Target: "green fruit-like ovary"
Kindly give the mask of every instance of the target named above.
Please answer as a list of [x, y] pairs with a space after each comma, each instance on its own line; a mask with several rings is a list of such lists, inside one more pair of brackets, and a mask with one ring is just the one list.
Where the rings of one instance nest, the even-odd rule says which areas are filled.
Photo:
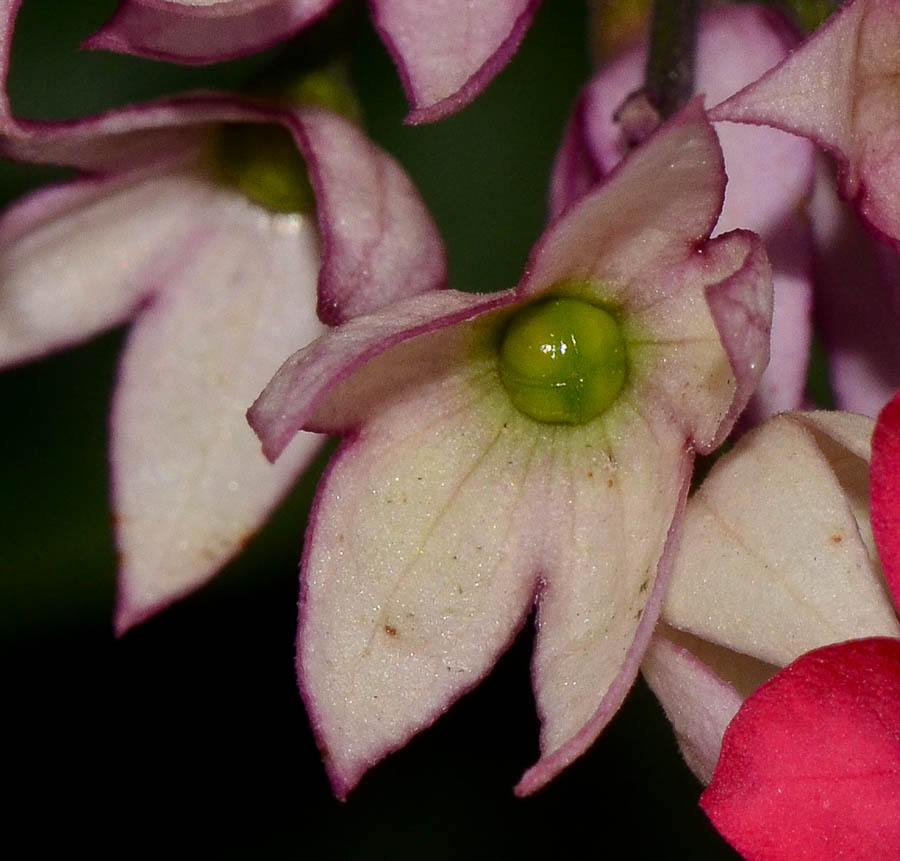
[[555, 298], [527, 306], [511, 317], [502, 339], [500, 350], [500, 373], [502, 381], [513, 403], [519, 411], [539, 422], [583, 424], [600, 415], [615, 402], [624, 385], [627, 367], [626, 346], [618, 323], [608, 311], [578, 299]]
[[310, 183], [307, 167], [293, 137], [287, 129], [277, 124], [229, 124], [222, 129], [211, 152], [214, 168], [222, 180], [235, 187], [256, 203], [276, 213], [307, 213], [315, 208], [315, 196]]

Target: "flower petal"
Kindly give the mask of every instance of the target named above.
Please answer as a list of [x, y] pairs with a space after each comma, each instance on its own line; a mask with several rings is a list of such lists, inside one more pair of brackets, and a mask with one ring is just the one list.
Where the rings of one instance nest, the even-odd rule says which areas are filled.
[[282, 121], [282, 115], [277, 111], [235, 97], [196, 93], [168, 99], [138, 104], [73, 121], [49, 122], [20, 121], [18, 135], [0, 138], [0, 154], [8, 158], [29, 162], [66, 165], [105, 175], [157, 165], [177, 164], [194, 153], [208, 138], [211, 125], [232, 122], [253, 122], [268, 123]]
[[[500, 385], [493, 356], [471, 362], [467, 344], [473, 326], [463, 324], [431, 336], [436, 369], [407, 382], [339, 451], [318, 491], [303, 563], [298, 659], [300, 684], [336, 795], [343, 797], [355, 786], [365, 770], [430, 723], [487, 673], [524, 621], [534, 593], [543, 508], [532, 500], [543, 491], [534, 461], [553, 455], [538, 451], [531, 423], [514, 410]], [[407, 363], [426, 337], [394, 347], [394, 360]]]
[[531, 297], [562, 281], [583, 281], [599, 283], [614, 296], [627, 290], [629, 307], [639, 307], [655, 298], [651, 292], [660, 289], [658, 281], [647, 275], [689, 258], [696, 245], [709, 237], [722, 205], [726, 180], [720, 147], [711, 125], [707, 122], [699, 100], [693, 101], [655, 133], [651, 139], [621, 163], [603, 186], [579, 202], [547, 230], [531, 253], [525, 277], [518, 287], [520, 297]]
[[113, 502], [121, 561], [116, 627], [120, 633], [202, 584], [247, 542], [317, 450], [322, 438], [303, 434], [274, 467], [266, 461], [244, 419], [244, 409], [292, 346], [312, 339], [323, 329], [311, 313], [318, 268], [317, 233], [313, 224], [303, 216], [266, 214], [236, 193], [208, 186], [205, 230], [198, 236], [184, 265], [162, 284], [153, 305], [142, 314], [132, 330], [123, 359], [112, 415]]
[[842, 420], [832, 431], [829, 413], [780, 415], [742, 438], [732, 451], [722, 457], [689, 503], [664, 614], [668, 624], [780, 667], [819, 645], [866, 635], [900, 636], [900, 627], [886, 596], [883, 580], [866, 541], [867, 462], [843, 442], [841, 436], [855, 436], [857, 451], [866, 447], [872, 424], [865, 417], [837, 414]]
[[827, 170], [821, 169], [809, 207], [815, 242], [817, 289], [816, 296], [817, 312], [827, 353], [830, 382], [839, 408], [874, 417], [900, 386], [900, 352], [897, 348], [897, 333], [900, 329], [900, 259], [894, 250], [876, 241], [863, 230], [851, 211], [839, 200], [832, 179]]
[[439, 232], [415, 186], [401, 166], [348, 121], [333, 112], [311, 109], [296, 113], [298, 133], [315, 188], [320, 231], [323, 246], [318, 305], [320, 319], [332, 325], [385, 306], [401, 298], [444, 287], [447, 276], [446, 250]]
[[84, 48], [101, 49], [190, 64], [208, 64], [256, 52], [282, 41], [311, 24], [335, 4], [335, 0], [124, 0], [113, 18], [83, 44]]
[[449, 0], [433, 0], [425, 4], [417, 0], [370, 0], [375, 24], [397, 65], [413, 110], [406, 119], [411, 123], [429, 122], [449, 115], [472, 101], [507, 63], [518, 47], [541, 0], [469, 0], [464, 4]]
[[[741, 692], [699, 657], [686, 643], [686, 635], [660, 624], [644, 657], [641, 673], [661, 703], [672, 726], [685, 761], [701, 782], [708, 784], [712, 778], [726, 728], [742, 704], [744, 697]], [[703, 646], [707, 649], [716, 648], [692, 637], [689, 644]]]
[[896, 91], [895, 80], [900, 61], [896, 46], [900, 40], [900, 10], [895, 3], [858, 0], [845, 4], [804, 45], [761, 79], [711, 111], [712, 118], [770, 125], [811, 138], [834, 154], [841, 164], [841, 189], [844, 196], [854, 202], [861, 216], [881, 235], [900, 246], [900, 170], [898, 124], [900, 120], [900, 96]]
[[869, 639], [828, 646], [803, 656], [749, 698], [729, 727], [712, 784], [701, 797], [701, 806], [727, 840], [747, 858], [771, 859], [894, 858], [900, 845], [900, 641], [888, 639]]
[[591, 425], [561, 435], [555, 446], [558, 456], [542, 482], [543, 529], [554, 537], [543, 570], [545, 582], [539, 597], [538, 632], [533, 663], [533, 683], [542, 725], [541, 760], [524, 774], [515, 791], [524, 796], [541, 788], [589, 747], [618, 709], [631, 686], [657, 620], [668, 579], [672, 534], [686, 497], [693, 460], [683, 433], [664, 416], [643, 413], [637, 403], [618, 404]]
[[900, 498], [897, 493], [900, 488], [900, 394], [881, 410], [876, 424], [872, 442], [871, 487], [872, 527], [885, 574], [896, 603], [900, 607]]
[[108, 180], [81, 180], [36, 192], [5, 211], [0, 224], [0, 365], [23, 361], [84, 339], [129, 317], [147, 295], [176, 273], [186, 253], [198, 240], [210, 201], [209, 185], [187, 171], [155, 175], [150, 181], [144, 173], [131, 173]]
[[851, 2], [843, 6], [798, 49], [764, 75], [710, 111], [711, 119], [769, 125], [809, 137], [830, 151], [837, 153], [848, 152], [852, 145], [852, 117], [859, 28], [865, 13], [866, 2]]
[[[297, 432], [305, 428], [329, 432], [349, 429], [357, 425], [397, 388], [425, 371], [415, 363], [400, 363], [390, 360], [354, 380], [354, 374], [370, 361], [392, 347], [417, 336], [440, 332], [443, 328], [511, 303], [514, 298], [512, 291], [490, 295], [466, 294], [448, 290], [414, 296], [377, 313], [352, 319], [291, 356], [281, 367], [248, 411], [248, 420], [262, 442], [265, 455], [274, 461]], [[327, 401], [326, 396], [341, 383], [353, 388], [354, 397], [344, 397], [340, 389]], [[420, 361], [426, 361], [431, 352], [426, 348]]]

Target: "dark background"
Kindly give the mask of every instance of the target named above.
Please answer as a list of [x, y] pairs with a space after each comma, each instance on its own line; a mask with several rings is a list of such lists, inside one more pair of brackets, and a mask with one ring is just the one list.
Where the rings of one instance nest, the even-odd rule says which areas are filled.
[[[244, 554], [209, 586], [116, 642], [110, 628], [116, 566], [107, 499], [106, 412], [124, 330], [116, 330], [75, 349], [0, 375], [0, 617], [3, 749], [0, 772], [13, 800], [0, 808], [0, 850], [27, 841], [30, 855], [52, 848], [131, 857], [149, 850], [180, 856], [410, 859], [472, 857], [733, 858], [696, 805], [700, 787], [681, 762], [667, 721], [642, 683], [593, 750], [536, 797], [517, 801], [510, 792], [522, 771], [536, 760], [538, 726], [529, 688], [530, 633], [525, 633], [487, 681], [433, 727], [369, 774], [346, 804], [332, 799], [294, 682], [293, 649], [299, 557], [306, 511], [324, 456]], [[448, 240], [454, 286], [482, 291], [513, 286], [544, 223], [547, 177], [576, 90], [590, 73], [583, 1], [547, 0], [515, 60], [482, 97], [460, 115], [429, 127], [403, 127], [406, 104], [392, 65], [359, 3], [348, 4], [354, 76], [371, 136], [401, 159], [420, 187]], [[9, 89], [19, 116], [62, 119], [193, 86], [238, 86], [278, 52], [208, 69], [189, 69], [76, 49], [113, 9], [115, 0], [25, 0], [15, 35]], [[37, 183], [70, 175], [62, 170], [0, 164], [0, 191], [7, 200]]]

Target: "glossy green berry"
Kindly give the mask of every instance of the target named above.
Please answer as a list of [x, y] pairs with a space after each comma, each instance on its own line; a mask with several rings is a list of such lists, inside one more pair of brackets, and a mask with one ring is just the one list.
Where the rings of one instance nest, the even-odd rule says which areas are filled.
[[510, 318], [500, 348], [500, 373], [502, 381], [513, 403], [519, 411], [540, 422], [582, 424], [600, 415], [615, 402], [624, 385], [627, 367], [626, 348], [618, 322], [609, 312], [580, 299], [556, 298], [526, 306]]
[[235, 187], [256, 203], [276, 213], [305, 213], [315, 208], [315, 196], [310, 183], [307, 167], [292, 135], [282, 126], [275, 124], [229, 124], [222, 129], [211, 151], [213, 167], [222, 180]]

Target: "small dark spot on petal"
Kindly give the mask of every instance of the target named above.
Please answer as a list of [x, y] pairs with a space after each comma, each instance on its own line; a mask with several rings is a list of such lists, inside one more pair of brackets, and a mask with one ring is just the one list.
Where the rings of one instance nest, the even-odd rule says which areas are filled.
[[607, 480], [607, 486], [610, 488], [614, 487], [615, 483], [615, 479], [611, 478]]
[[398, 633], [395, 627], [389, 625], [385, 625], [384, 630], [387, 635], [391, 637], [396, 637]]
[[592, 471], [588, 471], [587, 476], [590, 480], [591, 479], [593, 478], [593, 473]]
[[831, 536], [831, 540], [834, 544], [838, 544], [842, 542], [842, 536], [838, 534], [835, 534]]

